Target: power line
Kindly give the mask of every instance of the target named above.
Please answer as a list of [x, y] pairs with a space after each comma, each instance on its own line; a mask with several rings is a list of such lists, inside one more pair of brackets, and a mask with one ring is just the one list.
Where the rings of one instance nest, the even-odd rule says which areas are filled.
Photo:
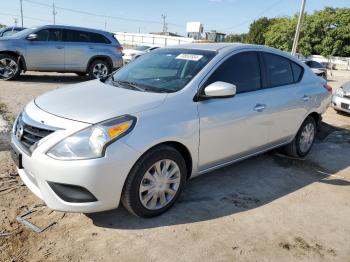
[[[146, 20], [133, 18], [129, 18], [116, 16], [105, 15], [93, 13], [85, 11], [68, 8], [55, 5], [55, 9], [71, 12], [97, 17], [118, 20], [141, 23], [164, 24], [160, 22], [152, 20]], [[53, 7], [51, 5], [36, 1], [32, 0], [23, 0], [23, 1], [34, 4], [51, 8]], [[186, 28], [184, 26], [172, 23], [168, 24], [176, 27]]]
[[[279, 0], [275, 2], [267, 8], [260, 12], [254, 16], [253, 20], [269, 11], [274, 7], [282, 2], [283, 1]], [[236, 28], [247, 23], [251, 22], [252, 20], [252, 18], [245, 20], [235, 25], [225, 29], [224, 31], [230, 30], [234, 28]]]
[[[33, 17], [27, 16], [22, 16], [27, 19], [34, 20], [42, 22], [51, 22], [48, 20], [46, 20]], [[0, 15], [13, 17], [17, 18], [18, 16], [17, 14], [7, 13], [0, 12]]]

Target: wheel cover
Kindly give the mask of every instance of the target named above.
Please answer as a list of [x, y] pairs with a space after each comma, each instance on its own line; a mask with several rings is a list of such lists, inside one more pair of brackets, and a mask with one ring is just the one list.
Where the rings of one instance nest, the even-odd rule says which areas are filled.
[[93, 74], [95, 78], [102, 78], [107, 76], [108, 74], [108, 68], [105, 64], [101, 63], [97, 63], [93, 68]]
[[18, 66], [17, 62], [10, 58], [4, 58], [0, 60], [0, 78], [7, 79], [11, 78], [12, 77], [16, 74], [18, 70]]
[[303, 153], [307, 152], [310, 148], [313, 142], [315, 134], [315, 128], [313, 124], [312, 123], [308, 123], [303, 129], [300, 136], [299, 143], [299, 147], [302, 153]]
[[181, 176], [180, 170], [178, 165], [173, 160], [165, 159], [156, 162], [150, 167], [144, 175], [141, 181], [139, 189], [139, 197], [142, 204], [146, 209], [152, 210], [156, 210], [160, 209], [164, 207], [172, 201], [177, 192], [179, 188]]

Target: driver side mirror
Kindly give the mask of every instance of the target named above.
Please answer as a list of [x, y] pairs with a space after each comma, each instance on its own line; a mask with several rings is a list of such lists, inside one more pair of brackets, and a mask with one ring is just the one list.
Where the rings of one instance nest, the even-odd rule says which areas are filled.
[[236, 95], [236, 86], [232, 84], [225, 82], [217, 81], [205, 87], [201, 94], [198, 94], [196, 100], [199, 101], [207, 100], [213, 98], [225, 98], [232, 97]]
[[26, 39], [32, 41], [37, 39], [37, 34], [29, 34]]

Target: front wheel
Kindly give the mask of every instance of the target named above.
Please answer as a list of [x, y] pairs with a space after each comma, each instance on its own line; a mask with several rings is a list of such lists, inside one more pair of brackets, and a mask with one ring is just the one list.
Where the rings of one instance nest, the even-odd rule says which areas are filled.
[[291, 143], [286, 146], [285, 149], [286, 153], [291, 156], [296, 157], [305, 157], [309, 152], [310, 151], [316, 136], [316, 123], [313, 117], [309, 116], [308, 116], [303, 123], [300, 128], [297, 134]]
[[132, 169], [123, 188], [122, 198], [122, 202], [125, 208], [133, 214], [142, 217], [152, 217], [162, 214], [172, 206], [178, 198], [185, 184], [187, 171], [185, 161], [180, 153], [172, 147], [166, 146], [161, 146], [146, 153], [140, 158]]
[[100, 79], [108, 76], [111, 72], [112, 71], [110, 66], [109, 63], [103, 60], [96, 60], [92, 62], [89, 68], [89, 77], [92, 79]]
[[21, 65], [16, 57], [10, 55], [4, 54], [2, 55], [0, 55], [0, 79], [5, 80], [12, 80], [16, 78], [20, 75], [22, 68], [21, 70]]

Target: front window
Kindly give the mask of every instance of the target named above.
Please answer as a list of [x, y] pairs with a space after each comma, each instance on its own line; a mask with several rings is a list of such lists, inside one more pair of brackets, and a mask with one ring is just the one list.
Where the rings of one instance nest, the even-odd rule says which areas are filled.
[[183, 49], [160, 49], [153, 52], [145, 54], [136, 60], [117, 71], [110, 80], [110, 83], [120, 87], [136, 89], [153, 92], [175, 92], [185, 87], [188, 82], [192, 80], [215, 55], [215, 51]]

